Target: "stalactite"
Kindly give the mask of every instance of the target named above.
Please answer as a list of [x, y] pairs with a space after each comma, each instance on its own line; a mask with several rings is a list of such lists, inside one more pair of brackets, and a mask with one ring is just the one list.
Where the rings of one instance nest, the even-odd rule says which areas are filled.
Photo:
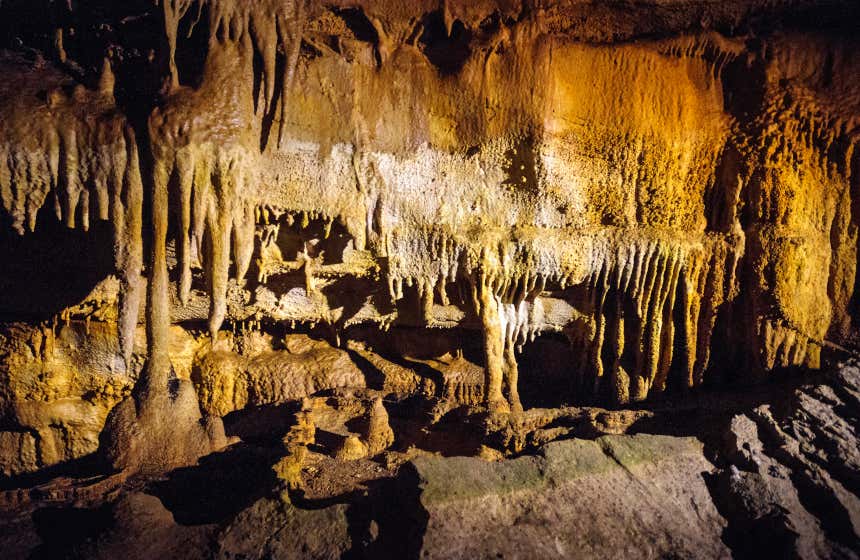
[[[151, 119], [150, 134], [154, 145], [158, 144], [161, 155], [156, 158], [171, 178], [175, 174], [179, 192], [179, 233], [177, 243], [180, 270], [178, 294], [183, 305], [189, 301], [191, 282], [192, 244], [207, 273], [207, 282], [210, 298], [209, 329], [214, 341], [227, 313], [227, 288], [231, 260], [235, 264], [237, 281], [242, 282], [252, 259], [254, 231], [254, 204], [248, 196], [256, 186], [255, 153], [261, 142], [253, 133], [261, 134], [260, 121], [274, 108], [276, 100], [276, 54], [279, 45], [288, 56], [281, 81], [281, 126], [296, 62], [304, 15], [304, 3], [268, 1], [252, 4], [238, 3], [225, 0], [197, 0], [198, 9], [208, 6], [210, 39], [203, 84], [196, 91], [180, 87], [174, 60], [176, 35], [179, 22], [193, 4], [194, 0], [164, 0], [165, 29], [170, 45], [170, 66], [174, 87], [167, 106]], [[256, 111], [251, 89], [254, 47], [263, 61], [263, 112]], [[214, 104], [220, 111], [210, 117], [230, 124], [192, 122], [198, 108]], [[233, 76], [237, 67], [249, 79], [244, 83]], [[232, 84], [231, 88], [223, 89], [224, 82]]]
[[305, 21], [305, 11], [304, 0], [300, 0], [287, 3], [287, 8], [277, 11], [277, 27], [280, 45], [286, 56], [286, 66], [281, 94], [281, 108], [278, 135], [278, 147], [282, 144], [285, 130], [286, 108], [289, 102], [289, 96], [291, 92], [301, 46], [301, 36]]
[[[598, 262], [584, 285], [586, 293], [582, 302], [587, 312], [595, 316], [596, 328], [593, 334], [569, 335], [592, 358], [580, 365], [580, 380], [595, 379], [594, 392], [608, 391], [617, 402], [636, 401], [666, 389], [669, 374], [676, 368], [683, 371], [684, 385], [692, 387], [702, 384], [709, 362], [708, 350], [718, 308], [737, 294], [736, 268], [743, 251], [742, 241], [736, 238], [707, 237], [699, 244], [664, 242], [660, 240], [624, 243], [614, 249], [608, 246], [598, 252]], [[680, 336], [683, 344], [676, 344], [675, 339]], [[609, 382], [600, 381], [608, 374]]]
[[119, 345], [127, 368], [132, 354], [140, 304], [143, 290], [141, 276], [143, 260], [142, 217], [143, 186], [140, 174], [139, 158], [134, 133], [128, 126], [124, 130], [127, 153], [124, 166], [115, 165], [114, 185], [122, 185], [122, 194], [114, 193], [113, 216], [114, 230], [117, 241], [115, 245], [116, 260], [121, 282], [118, 322]]
[[248, 271], [253, 256], [255, 227], [256, 223], [254, 219], [254, 207], [247, 199], [244, 203], [244, 208], [237, 208], [234, 216], [234, 220], [232, 229], [233, 233], [233, 257], [236, 268], [236, 276], [239, 282], [244, 279]]
[[131, 355], [141, 293], [142, 241], [142, 191], [137, 144], [134, 133], [116, 109], [113, 90], [115, 81], [109, 60], [104, 59], [97, 90], [91, 91], [77, 85], [69, 98], [58, 88], [47, 92], [47, 103], [7, 115], [0, 140], [0, 193], [4, 209], [12, 219], [12, 226], [21, 234], [36, 227], [38, 211], [52, 198], [56, 216], [70, 228], [89, 229], [91, 216], [104, 220], [110, 219], [113, 225], [115, 266], [121, 283], [118, 316], [118, 338], [123, 370], [128, 366]]
[[161, 2], [166, 36], [168, 45], [170, 79], [172, 88], [175, 89], [180, 85], [178, 71], [175, 61], [179, 24], [191, 6], [194, 4], [195, 0], [155, 0], [156, 6]]
[[191, 269], [191, 247], [193, 232], [191, 227], [192, 207], [192, 198], [195, 164], [193, 157], [193, 153], [189, 148], [177, 152], [176, 165], [178, 178], [179, 198], [179, 225], [177, 245], [177, 251], [180, 270], [179, 290], [178, 290], [180, 302], [184, 305], [188, 303], [191, 287], [192, 276]]
[[168, 380], [171, 368], [169, 354], [169, 334], [170, 314], [166, 249], [168, 221], [168, 185], [170, 177], [170, 170], [163, 158], [156, 152], [153, 174], [153, 183], [151, 199], [152, 209], [152, 244], [147, 299], [147, 364], [142, 383], [137, 384], [140, 390], [147, 398], [165, 394], [168, 389]]
[[226, 316], [227, 308], [227, 293], [230, 262], [232, 230], [237, 194], [244, 186], [241, 171], [241, 163], [220, 159], [216, 161], [213, 175], [214, 211], [210, 212], [207, 218], [207, 234], [209, 241], [209, 252], [206, 259], [207, 276], [210, 298], [209, 327], [213, 342], [217, 340], [217, 334]]

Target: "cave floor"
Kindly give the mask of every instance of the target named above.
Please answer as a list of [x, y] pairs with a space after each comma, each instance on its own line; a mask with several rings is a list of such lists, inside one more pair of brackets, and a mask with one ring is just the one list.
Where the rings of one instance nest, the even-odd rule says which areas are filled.
[[[0, 481], [0, 548], [5, 558], [65, 558], [108, 557], [123, 549], [125, 557], [290, 557], [288, 550], [301, 550], [300, 557], [374, 557], [391, 554], [416, 556], [423, 541], [423, 556], [441, 556], [432, 550], [435, 509], [427, 489], [433, 487], [434, 460], [457, 467], [446, 476], [468, 478], [479, 463], [502, 469], [501, 480], [509, 480], [503, 470], [530, 460], [548, 461], [547, 445], [598, 441], [604, 450], [615, 444], [608, 437], [652, 445], [644, 436], [693, 444], [701, 462], [711, 473], [691, 472], [709, 495], [691, 497], [713, 502], [719, 512], [719, 545], [740, 558], [750, 551], [731, 539], [748, 520], [727, 501], [717, 473], [736, 471], [737, 457], [726, 451], [738, 417], [757, 417], [765, 406], [783, 425], [797, 416], [799, 395], [822, 394], [821, 377], [795, 375], [784, 380], [731, 390], [698, 391], [629, 408], [610, 409], [579, 407], [527, 410], [516, 419], [492, 420], [463, 408], [425, 413], [440, 403], [389, 402], [395, 445], [371, 459], [342, 460], [334, 458], [330, 443], [340, 435], [320, 427], [302, 465], [298, 488], [288, 490], [271, 468], [286, 454], [280, 437], [289, 427], [291, 416], [266, 407], [225, 418], [226, 430], [234, 435], [234, 443], [224, 450], [205, 457], [195, 466], [177, 469], [157, 478], [106, 473], [93, 456], [37, 474]], [[852, 499], [846, 498], [847, 526], [818, 527], [844, 552], [856, 551], [857, 537], [851, 527], [855, 514], [857, 471], [847, 475], [838, 468], [832, 478], [841, 480]], [[491, 483], [464, 522], [464, 532], [484, 508], [510, 509], [514, 505], [492, 505], [497, 493]], [[794, 477], [802, 465], [780, 458], [773, 463]], [[278, 527], [308, 538], [311, 544], [280, 538]], [[819, 514], [831, 506], [811, 505], [808, 488], [803, 510]], [[456, 457], [477, 462], [458, 475]], [[530, 491], [530, 480], [513, 481], [515, 492]], [[667, 455], [660, 440], [645, 455]], [[659, 487], [674, 477], [668, 473], [648, 483]], [[857, 411], [847, 407], [850, 426], [857, 427]], [[538, 505], [545, 499], [537, 494], [524, 500]], [[625, 457], [608, 453], [622, 467]], [[564, 522], [559, 527], [547, 529], [565, 534]], [[795, 520], [788, 533], [802, 529]], [[799, 546], [797, 536], [782, 538]], [[636, 504], [615, 504], [623, 510]]]

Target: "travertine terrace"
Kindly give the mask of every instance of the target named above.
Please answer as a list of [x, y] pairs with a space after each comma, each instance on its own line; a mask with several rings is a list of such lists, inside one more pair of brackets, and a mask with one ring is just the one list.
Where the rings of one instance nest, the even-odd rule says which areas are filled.
[[[523, 0], [173, 0], [36, 2], [0, 1], [0, 210], [5, 250], [0, 302], [0, 465], [11, 519], [37, 518], [35, 483], [60, 501], [112, 512], [114, 532], [59, 547], [43, 536], [39, 555], [110, 556], [134, 547], [148, 530], [187, 547], [149, 551], [163, 556], [282, 557], [308, 556], [543, 557], [606, 554], [744, 556], [773, 541], [800, 557], [856, 557], [860, 541], [857, 336], [860, 178], [860, 12], [853, 2], [803, 0], [606, 2]], [[175, 492], [147, 486], [154, 477], [206, 476], [222, 460], [226, 470], [269, 473], [245, 508], [199, 523]], [[587, 528], [577, 496], [609, 500]], [[558, 513], [532, 521], [537, 533], [509, 532], [534, 507]], [[695, 511], [673, 502], [672, 472]], [[262, 538], [263, 518], [294, 537]], [[632, 525], [649, 547], [617, 540]], [[499, 499], [488, 523], [476, 502]], [[628, 477], [650, 481], [648, 490], [624, 489]], [[563, 539], [585, 530], [599, 536], [587, 543]], [[382, 503], [396, 502], [405, 516], [382, 513]], [[654, 508], [625, 518], [637, 499]], [[660, 512], [690, 522], [662, 525]]]

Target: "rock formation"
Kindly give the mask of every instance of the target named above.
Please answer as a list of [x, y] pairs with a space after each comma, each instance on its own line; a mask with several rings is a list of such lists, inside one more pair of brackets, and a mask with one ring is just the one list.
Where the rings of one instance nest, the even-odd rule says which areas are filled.
[[[108, 477], [89, 489], [51, 485], [92, 497], [109, 486], [207, 467], [250, 454], [261, 481], [289, 488], [281, 499], [245, 504], [211, 536], [224, 554], [280, 554], [297, 545], [326, 557], [324, 546], [246, 534], [257, 517], [276, 518], [283, 528], [307, 522], [334, 496], [360, 501], [348, 478], [406, 485], [422, 518], [407, 526], [424, 540], [402, 554], [485, 556], [496, 531], [538, 505], [563, 512], [534, 524], [602, 534], [600, 544], [505, 532], [504, 555], [566, 556], [573, 549], [599, 557], [624, 549], [612, 536], [622, 521], [583, 521], [584, 512], [559, 506], [580, 493], [656, 504], [636, 517], [637, 531], [654, 538], [653, 555], [752, 553], [771, 538], [801, 557], [856, 554], [858, 513], [856, 474], [856, 393], [842, 360], [858, 357], [858, 201], [860, 197], [860, 43], [855, 2], [807, 0], [598, 2], [525, 0], [144, 0], [128, 3], [6, 0], [0, 11], [0, 219], [7, 269], [0, 282], [0, 471], [17, 490], [58, 473], [98, 472]], [[729, 391], [730, 424], [670, 435], [660, 408], [714, 393]], [[332, 509], [331, 534], [362, 540], [336, 553], [395, 549], [369, 489], [367, 535]], [[131, 482], [121, 501], [102, 501], [120, 526], [138, 506], [165, 535], [183, 532]], [[485, 490], [498, 511], [478, 523], [473, 502], [458, 494], [461, 482]], [[818, 374], [821, 382], [778, 408], [775, 395]], [[677, 469], [681, 493], [654, 474]], [[641, 493], [636, 480], [653, 476], [657, 486]], [[469, 527], [470, 543], [451, 537], [456, 527]], [[510, 497], [493, 485], [517, 481]], [[480, 472], [481, 482], [462, 478], [462, 472]], [[771, 391], [755, 404], [743, 396]]]

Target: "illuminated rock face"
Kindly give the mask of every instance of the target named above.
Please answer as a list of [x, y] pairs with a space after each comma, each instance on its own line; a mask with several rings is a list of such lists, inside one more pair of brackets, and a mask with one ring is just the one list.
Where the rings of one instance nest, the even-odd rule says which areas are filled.
[[[111, 65], [130, 67], [121, 45], [109, 51], [95, 89], [77, 85], [51, 63], [4, 56], [11, 76], [0, 92], [0, 193], [8, 221], [21, 234], [36, 227], [38, 210], [49, 205], [70, 228], [109, 218], [115, 230], [118, 311], [93, 319], [118, 324], [118, 344], [109, 370], [139, 380], [135, 407], [167, 400], [169, 372], [178, 365], [169, 325], [205, 320], [216, 351], [245, 354], [250, 374], [217, 372], [216, 386], [196, 383], [207, 412], [224, 413], [247, 401], [217, 388], [266, 385], [266, 359], [242, 348], [236, 330], [260, 331], [259, 324], [321, 325], [344, 346], [357, 327], [455, 329], [481, 337], [479, 399], [494, 411], [519, 410], [518, 350], [539, 335], [558, 332], [571, 343], [573, 360], [567, 366], [571, 401], [629, 403], [675, 388], [754, 377], [795, 366], [818, 369], [822, 349], [851, 342], [857, 256], [858, 127], [860, 96], [857, 38], [837, 30], [742, 31], [757, 15], [790, 21], [800, 7], [659, 2], [643, 13], [570, 2], [544, 8], [492, 2], [360, 2], [358, 6], [263, 0], [251, 2], [164, 0], [151, 14], [153, 61], [166, 79], [157, 102], [143, 108], [116, 101], [137, 86], [114, 77]], [[148, 285], [146, 352], [132, 353], [143, 285]], [[274, 382], [271, 395], [257, 395], [258, 403], [306, 397]], [[215, 363], [203, 344], [188, 359], [205, 367]], [[109, 422], [113, 434], [142, 411]], [[337, 388], [349, 383], [353, 369], [334, 375]], [[77, 307], [71, 318], [90, 316], [90, 307]], [[150, 259], [142, 271], [144, 238]], [[176, 413], [194, 422], [199, 412]], [[168, 414], [162, 403], [149, 416]], [[210, 425], [207, 438], [223, 439]]]

